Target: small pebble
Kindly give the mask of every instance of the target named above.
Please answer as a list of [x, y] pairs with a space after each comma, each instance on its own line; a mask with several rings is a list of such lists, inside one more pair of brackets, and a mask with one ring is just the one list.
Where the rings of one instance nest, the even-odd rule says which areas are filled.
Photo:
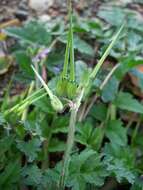
[[29, 0], [29, 7], [37, 12], [41, 12], [41, 13], [48, 10], [49, 7], [52, 6], [54, 1], [52, 0]]
[[51, 16], [46, 14], [39, 16], [39, 20], [43, 22], [46, 22], [51, 20]]

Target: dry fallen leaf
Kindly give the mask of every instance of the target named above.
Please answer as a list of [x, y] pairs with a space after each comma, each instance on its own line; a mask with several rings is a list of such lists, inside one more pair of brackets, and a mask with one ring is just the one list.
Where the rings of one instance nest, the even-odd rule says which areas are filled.
[[[130, 73], [131, 80], [134, 85], [138, 87], [139, 86], [138, 83], [138, 78]], [[140, 65], [135, 68], [142, 73], [143, 73], [143, 65]]]
[[0, 29], [1, 29], [12, 26], [19, 26], [20, 25], [20, 21], [17, 19], [13, 19], [2, 23], [0, 23]]
[[6, 34], [2, 33], [1, 31], [0, 33], [0, 41], [4, 41], [6, 38], [7, 37]]
[[[17, 19], [13, 19], [2, 23], [0, 23], [0, 30], [6, 28], [6, 27], [15, 26], [19, 26], [21, 24], [19, 20]], [[6, 39], [7, 35], [1, 31], [0, 32], [0, 41], [4, 41]]]
[[[138, 97], [143, 98], [143, 92], [140, 90], [139, 85], [139, 79], [135, 76], [133, 74], [129, 73], [129, 74], [131, 81], [134, 86], [133, 88], [132, 86], [132, 89], [135, 95], [140, 96]], [[135, 68], [143, 74], [143, 65], [140, 65]]]
[[6, 73], [9, 69], [12, 63], [12, 57], [8, 56], [0, 56], [0, 75], [2, 75]]

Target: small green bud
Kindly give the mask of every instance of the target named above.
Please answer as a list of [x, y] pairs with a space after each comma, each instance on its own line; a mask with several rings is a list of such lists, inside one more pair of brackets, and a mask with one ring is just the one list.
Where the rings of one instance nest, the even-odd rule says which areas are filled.
[[61, 112], [62, 111], [64, 107], [62, 103], [57, 96], [53, 95], [53, 97], [51, 99], [51, 104], [54, 110], [58, 112]]
[[60, 78], [57, 84], [56, 91], [59, 96], [61, 96], [66, 97], [67, 95], [67, 88], [68, 80], [65, 78]]
[[75, 97], [77, 92], [77, 87], [78, 87], [76, 83], [77, 82], [69, 81], [67, 87], [67, 95], [69, 99], [71, 99]]

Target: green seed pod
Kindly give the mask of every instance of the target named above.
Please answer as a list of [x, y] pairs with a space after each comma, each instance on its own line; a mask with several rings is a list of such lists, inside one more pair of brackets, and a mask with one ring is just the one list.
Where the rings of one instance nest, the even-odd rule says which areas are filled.
[[69, 99], [73, 99], [76, 95], [78, 86], [76, 83], [77, 82], [69, 81], [68, 80], [67, 91], [67, 96]]
[[58, 112], [61, 112], [62, 111], [64, 107], [62, 103], [58, 98], [57, 96], [53, 95], [52, 99], [51, 100], [51, 104], [54, 110]]
[[48, 94], [50, 98], [52, 107], [58, 112], [62, 111], [64, 107], [63, 106], [62, 102], [58, 99], [58, 97], [54, 95], [52, 91], [50, 90], [48, 86], [42, 78], [38, 73], [34, 67], [32, 66], [31, 66], [36, 75], [44, 87]]
[[67, 95], [67, 88], [68, 80], [65, 78], [60, 78], [57, 84], [56, 91], [59, 96], [61, 96], [66, 97]]

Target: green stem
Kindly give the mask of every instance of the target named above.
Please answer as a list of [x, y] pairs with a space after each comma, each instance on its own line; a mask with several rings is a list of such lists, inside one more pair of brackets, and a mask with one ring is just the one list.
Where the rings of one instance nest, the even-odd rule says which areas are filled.
[[76, 118], [77, 112], [74, 108], [71, 112], [70, 122], [69, 127], [68, 134], [67, 145], [66, 150], [64, 155], [64, 159], [63, 168], [60, 181], [60, 186], [59, 190], [63, 190], [65, 186], [65, 181], [68, 174], [68, 168], [70, 160], [70, 156], [72, 148], [74, 143], [74, 138], [75, 128]]
[[75, 131], [75, 127], [77, 115], [78, 110], [80, 106], [81, 101], [84, 93], [84, 89], [82, 89], [80, 93], [75, 102], [75, 106], [73, 106], [72, 110], [71, 108], [71, 113], [69, 127], [68, 131], [67, 144], [66, 149], [64, 154], [63, 163], [63, 167], [60, 179], [59, 188], [59, 190], [64, 190], [65, 186], [66, 179], [68, 175], [68, 171], [70, 160], [70, 155], [73, 147], [74, 141]]

